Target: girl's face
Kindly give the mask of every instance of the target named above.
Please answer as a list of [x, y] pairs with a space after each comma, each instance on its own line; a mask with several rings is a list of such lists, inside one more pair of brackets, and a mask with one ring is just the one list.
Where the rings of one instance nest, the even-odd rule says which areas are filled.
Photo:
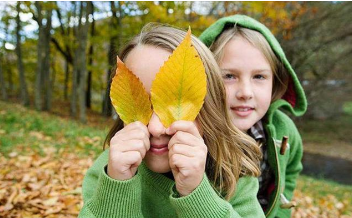
[[236, 127], [243, 131], [247, 131], [266, 114], [271, 102], [273, 82], [273, 73], [269, 63], [259, 49], [255, 47], [242, 37], [235, 37], [226, 44], [224, 48], [224, 54], [220, 63], [220, 67], [222, 71], [222, 75], [226, 90], [228, 107], [233, 117], [233, 122]]
[[[144, 86], [147, 92], [150, 93], [152, 82], [160, 68], [168, 58], [172, 54], [164, 49], [157, 48], [152, 46], [141, 45], [136, 47], [130, 52], [125, 60], [126, 66], [140, 79]], [[169, 165], [168, 150], [168, 144], [171, 137], [166, 134], [166, 129], [160, 121], [160, 120], [154, 112], [148, 125], [148, 129], [150, 133], [150, 150], [146, 154], [144, 160], [149, 169], [155, 172], [160, 173], [165, 173], [171, 170]]]

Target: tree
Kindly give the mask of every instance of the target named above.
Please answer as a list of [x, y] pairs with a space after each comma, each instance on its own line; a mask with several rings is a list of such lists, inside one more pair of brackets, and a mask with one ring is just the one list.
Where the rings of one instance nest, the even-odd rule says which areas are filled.
[[[81, 122], [86, 123], [86, 106], [87, 70], [86, 52], [88, 35], [89, 23], [89, 17], [92, 13], [92, 5], [88, 2], [80, 2], [79, 17], [78, 24], [75, 29], [76, 37], [76, 44], [77, 46], [75, 50], [74, 62], [73, 79], [73, 85], [72, 90], [73, 90], [71, 98], [71, 104], [73, 111], [71, 112], [76, 112], [76, 100], [78, 96], [79, 114], [79, 118]], [[75, 113], [72, 114], [75, 115]]]
[[[91, 101], [92, 83], [92, 77], [93, 71], [92, 67], [93, 63], [94, 47], [94, 43], [92, 41], [94, 40], [91, 40], [89, 48], [88, 58], [89, 56], [88, 65], [90, 68], [88, 72], [87, 81], [86, 100], [86, 107], [90, 109], [91, 107]], [[92, 17], [92, 22], [90, 34], [90, 35], [92, 39], [95, 35], [95, 20], [93, 15]], [[89, 2], [90, 5], [91, 3], [92, 13], [90, 14], [94, 15], [94, 6], [93, 2]]]
[[116, 61], [117, 49], [115, 48], [119, 48], [122, 44], [121, 39], [122, 35], [122, 31], [118, 31], [123, 29], [122, 19], [124, 16], [124, 14], [121, 8], [121, 3], [117, 1], [117, 5], [116, 7], [115, 2], [111, 1], [110, 4], [112, 15], [109, 21], [109, 33], [110, 31], [109, 49], [107, 54], [108, 60], [108, 65], [109, 67], [106, 74], [107, 75], [106, 79], [107, 83], [105, 94], [103, 98], [103, 102], [102, 113], [105, 116], [111, 116], [112, 114], [112, 107], [110, 97], [111, 74], [113, 73], [114, 66], [116, 66]]
[[333, 118], [343, 113], [343, 103], [352, 100], [350, 93], [352, 89], [348, 85], [352, 80], [351, 72], [352, 68], [349, 63], [352, 57], [352, 26], [350, 21], [352, 5], [346, 2], [314, 2], [306, 4], [307, 11], [297, 25], [291, 31], [293, 37], [283, 41], [282, 45], [287, 53], [288, 58], [291, 62], [301, 81], [305, 82], [305, 89], [309, 104], [309, 109], [306, 115], [307, 118], [316, 118], [320, 119]]
[[[35, 95], [34, 100], [36, 110], [45, 110], [50, 111], [51, 107], [52, 85], [53, 86], [50, 75], [50, 46], [52, 23], [52, 14], [53, 6], [51, 3], [35, 2], [35, 5], [37, 13], [32, 11], [33, 17], [38, 25], [39, 33], [37, 47], [37, 66], [35, 84]], [[43, 99], [44, 101], [44, 106], [43, 103]]]
[[3, 65], [2, 67], [3, 59], [3, 55], [1, 52], [0, 57], [0, 82], [1, 92], [1, 96], [3, 100], [7, 100], [8, 98], [7, 90], [6, 89], [6, 85], [3, 73]]
[[[56, 5], [55, 10], [60, 24], [59, 29], [56, 34], [52, 37], [51, 36], [51, 40], [57, 50], [61, 53], [64, 58], [65, 62], [65, 69], [64, 92], [64, 99], [67, 100], [68, 98], [68, 88], [70, 73], [70, 66], [73, 66], [73, 51], [72, 53], [73, 47], [73, 40], [72, 29], [73, 29], [69, 24], [72, 19], [74, 19], [75, 12], [70, 11], [70, 10], [63, 14], [62, 11], [62, 7], [61, 9], [56, 1], [55, 3]], [[73, 6], [73, 11], [75, 11], [75, 3], [62, 2], [62, 4], [66, 4], [65, 6], [68, 4], [72, 6]], [[65, 23], [66, 20], [66, 25]]]
[[29, 101], [28, 90], [25, 77], [24, 70], [23, 62], [22, 58], [21, 41], [21, 32], [20, 34], [21, 28], [21, 19], [20, 21], [21, 3], [19, 2], [17, 2], [16, 8], [17, 12], [16, 21], [17, 26], [16, 29], [16, 40], [17, 38], [16, 46], [16, 50], [18, 67], [18, 71], [20, 83], [20, 93], [22, 104], [25, 106], [29, 106], [30, 102]]

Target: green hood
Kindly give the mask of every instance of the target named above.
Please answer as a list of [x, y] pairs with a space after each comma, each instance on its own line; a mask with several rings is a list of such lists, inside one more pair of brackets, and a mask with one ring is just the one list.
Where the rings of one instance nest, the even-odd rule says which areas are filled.
[[268, 112], [269, 116], [273, 114], [274, 111], [281, 107], [289, 111], [296, 116], [300, 116], [304, 114], [307, 108], [307, 103], [304, 91], [298, 79], [296, 74], [292, 68], [286, 57], [284, 52], [281, 47], [279, 43], [269, 29], [259, 22], [254, 19], [244, 15], [235, 15], [233, 16], [225, 17], [220, 19], [209, 27], [201, 34], [199, 38], [204, 43], [209, 47], [223, 31], [225, 27], [236, 24], [236, 25], [257, 31], [261, 33], [266, 39], [277, 56], [283, 63], [290, 75], [291, 76], [287, 91], [283, 96], [282, 99], [277, 100], [271, 104]]

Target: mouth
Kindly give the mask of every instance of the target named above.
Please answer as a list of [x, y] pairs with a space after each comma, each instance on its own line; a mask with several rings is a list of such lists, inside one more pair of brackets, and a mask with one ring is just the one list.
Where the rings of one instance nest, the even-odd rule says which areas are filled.
[[235, 107], [230, 107], [231, 111], [233, 111], [237, 116], [241, 117], [245, 117], [251, 114], [254, 110], [254, 108], [253, 107], [245, 106], [239, 106]]
[[168, 145], [166, 144], [161, 144], [157, 145], [155, 144], [151, 144], [151, 146], [149, 150], [149, 151], [153, 153], [153, 154], [160, 155], [164, 154], [168, 152]]

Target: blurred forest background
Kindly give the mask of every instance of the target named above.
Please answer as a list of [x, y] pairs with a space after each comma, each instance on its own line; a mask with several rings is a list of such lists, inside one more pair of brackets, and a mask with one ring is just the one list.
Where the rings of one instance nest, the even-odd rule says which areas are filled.
[[[305, 144], [304, 173], [315, 177], [300, 177], [296, 200], [304, 207], [295, 211], [294, 217], [352, 217], [352, 196], [346, 197], [352, 190], [352, 136], [350, 132], [352, 128], [352, 2], [171, 2], [165, 1], [143, 2], [127, 2], [0, 2], [0, 170], [0, 217], [17, 217], [36, 214], [40, 217], [47, 216], [75, 216], [81, 205], [80, 188], [84, 172], [101, 150], [104, 138], [112, 122], [113, 112], [109, 97], [109, 76], [116, 63], [116, 56], [127, 41], [140, 32], [143, 26], [150, 22], [166, 23], [186, 30], [191, 25], [193, 35], [197, 36], [220, 17], [236, 14], [246, 14], [264, 23], [277, 37], [304, 87], [310, 105], [305, 116], [295, 119]], [[81, 163], [79, 166], [67, 163]], [[14, 181], [20, 182], [14, 186]]]

